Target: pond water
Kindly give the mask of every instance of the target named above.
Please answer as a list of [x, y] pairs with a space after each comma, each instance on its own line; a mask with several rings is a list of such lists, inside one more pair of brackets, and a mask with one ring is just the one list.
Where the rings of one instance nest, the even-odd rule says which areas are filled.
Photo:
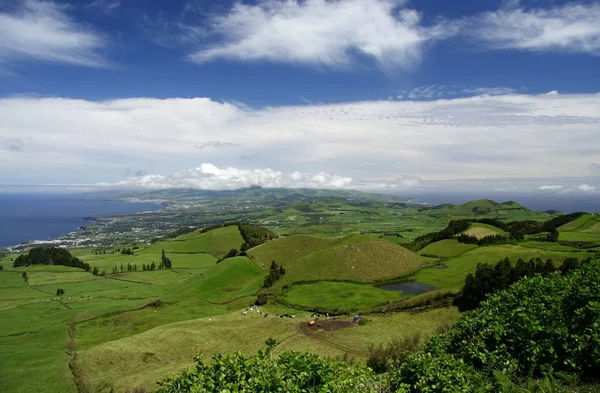
[[378, 286], [377, 288], [390, 291], [396, 291], [401, 292], [408, 295], [417, 295], [432, 291], [439, 289], [438, 287], [416, 281], [406, 281], [406, 282], [387, 284]]

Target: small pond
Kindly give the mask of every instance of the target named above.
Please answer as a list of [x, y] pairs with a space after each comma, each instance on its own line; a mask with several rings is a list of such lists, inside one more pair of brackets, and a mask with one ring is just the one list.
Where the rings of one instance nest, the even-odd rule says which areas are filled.
[[416, 281], [405, 281], [407, 282], [394, 283], [381, 285], [376, 288], [391, 291], [396, 291], [401, 292], [408, 295], [417, 295], [432, 291], [439, 289], [438, 287]]

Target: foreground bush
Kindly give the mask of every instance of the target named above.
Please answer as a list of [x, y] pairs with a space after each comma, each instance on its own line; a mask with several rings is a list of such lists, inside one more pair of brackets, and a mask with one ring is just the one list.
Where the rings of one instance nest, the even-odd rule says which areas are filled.
[[257, 356], [251, 357], [241, 354], [215, 355], [209, 364], [196, 357], [196, 366], [178, 376], [159, 382], [157, 393], [204, 392], [243, 392], [247, 393], [272, 392], [306, 393], [315, 392], [358, 392], [373, 393], [381, 391], [371, 370], [363, 366], [322, 359], [312, 353], [286, 352], [275, 358], [271, 358], [271, 347], [265, 351], [259, 351]]
[[[459, 391], [500, 391], [494, 377], [497, 372], [514, 381], [550, 376], [577, 381], [598, 379], [600, 375], [600, 273], [600, 262], [592, 262], [566, 276], [555, 274], [547, 278], [540, 276], [518, 282], [508, 290], [492, 295], [475, 310], [464, 314], [461, 319], [448, 334], [435, 337], [426, 344], [422, 353], [411, 358], [401, 366], [394, 376], [395, 386], [404, 388], [407, 392], [446, 392], [449, 386], [460, 386]], [[483, 378], [491, 382], [495, 387], [483, 382]]]

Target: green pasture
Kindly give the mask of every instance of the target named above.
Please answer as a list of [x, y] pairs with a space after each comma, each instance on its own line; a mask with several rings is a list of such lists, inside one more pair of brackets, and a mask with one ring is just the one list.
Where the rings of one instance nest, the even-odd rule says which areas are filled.
[[387, 291], [371, 286], [351, 283], [322, 281], [316, 283], [297, 285], [292, 286], [289, 290], [284, 291], [280, 298], [293, 306], [298, 306], [303, 308], [324, 310], [337, 313], [348, 313], [380, 306], [391, 302], [398, 301], [406, 297], [397, 292]]
[[417, 253], [420, 255], [428, 255], [440, 257], [445, 258], [452, 257], [469, 251], [478, 247], [477, 245], [461, 243], [454, 239], [445, 239], [440, 241], [432, 243], [422, 249]]
[[514, 266], [520, 257], [526, 261], [532, 258], [540, 258], [545, 261], [548, 259], [552, 259], [557, 267], [567, 258], [573, 257], [582, 259], [588, 256], [586, 253], [578, 252], [568, 252], [544, 250], [523, 247], [516, 245], [498, 245], [496, 246], [479, 247], [459, 256], [449, 259], [444, 262], [447, 266], [446, 268], [423, 268], [413, 276], [417, 280], [422, 282], [440, 287], [442, 289], [455, 290], [459, 290], [462, 286], [467, 275], [474, 272], [478, 263], [485, 263], [494, 264], [507, 256]]
[[475, 223], [471, 223], [470, 227], [466, 231], [462, 232], [467, 235], [476, 237], [477, 239], [481, 239], [488, 236], [492, 236], [496, 235], [507, 236], [508, 234], [504, 231], [494, 226], [486, 224], [481, 223], [477, 223], [473, 222]]
[[215, 303], [224, 303], [242, 297], [247, 296], [257, 291], [263, 284], [265, 273], [262, 269], [252, 262], [246, 257], [235, 257], [226, 259], [207, 271], [205, 275], [196, 275], [189, 279], [174, 290], [172, 296], [179, 298], [183, 296], [194, 296], [207, 301]]

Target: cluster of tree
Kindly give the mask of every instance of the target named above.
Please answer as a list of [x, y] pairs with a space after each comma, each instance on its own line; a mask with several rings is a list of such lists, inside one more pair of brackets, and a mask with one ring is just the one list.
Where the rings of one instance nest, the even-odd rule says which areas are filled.
[[161, 255], [161, 265], [166, 269], [171, 269], [172, 265], [172, 264], [171, 260], [167, 257], [164, 249], [163, 248]]
[[[544, 232], [549, 232], [549, 235], [540, 240], [554, 242], [558, 241], [558, 233], [557, 228], [578, 218], [585, 213], [579, 212], [559, 216], [545, 222], [529, 220], [506, 223], [494, 218], [464, 219], [450, 221], [447, 227], [440, 231], [426, 234], [416, 238], [413, 242], [401, 245], [413, 251], [418, 251], [430, 244], [442, 240], [456, 238], [459, 242], [471, 244], [485, 245], [510, 243], [524, 240], [525, 235], [534, 234]], [[498, 235], [487, 236], [481, 239], [461, 233], [468, 229], [473, 222], [491, 225], [501, 229], [509, 234], [508, 236]]]
[[[477, 264], [475, 274], [469, 274], [466, 279], [460, 295], [455, 300], [455, 304], [462, 311], [471, 310], [475, 308], [490, 294], [506, 289], [513, 284], [525, 277], [531, 277], [536, 274], [540, 274], [546, 276], [558, 270], [564, 275], [571, 271], [580, 267], [582, 263], [576, 258], [567, 258], [557, 270], [551, 258], [545, 262], [538, 258], [526, 262], [522, 259], [518, 260], [514, 267], [508, 258], [504, 258], [495, 265], [484, 263]], [[588, 258], [584, 263], [591, 261]]]
[[105, 274], [105, 270], [101, 270], [97, 267], [94, 267], [92, 270], [92, 274], [95, 276], [100, 276], [104, 277], [106, 273]]
[[63, 296], [65, 293], [64, 289], [60, 288], [59, 287], [56, 291], [56, 296]]
[[4, 269], [3, 265], [0, 265], [0, 271], [3, 271]]
[[126, 265], [120, 264], [120, 268], [116, 265], [114, 266], [112, 270], [112, 274], [115, 274], [127, 272], [133, 272], [138, 270], [137, 265], [138, 264], [133, 264], [127, 263]]
[[106, 254], [106, 249], [98, 249], [94, 251], [94, 255], [101, 255]]
[[124, 248], [121, 250], [121, 254], [126, 255], [134, 255], [134, 251], [130, 248]]
[[506, 224], [507, 228], [502, 228], [505, 230], [516, 236], [520, 235], [521, 236], [534, 234], [544, 232], [555, 232], [560, 227], [586, 214], [582, 212], [576, 212], [569, 214], [561, 215], [544, 222], [530, 220], [522, 221], [517, 221]]
[[277, 238], [277, 235], [273, 232], [266, 228], [255, 225], [247, 224], [242, 224], [238, 224], [238, 228], [244, 240], [244, 244], [242, 244], [241, 249], [242, 252], [271, 240]]
[[[211, 392], [227, 390], [239, 392], [254, 392], [263, 391], [315, 393], [325, 391], [334, 393], [357, 392], [369, 393], [382, 392], [420, 393], [469, 392], [489, 393], [526, 391], [533, 392], [587, 392], [598, 391], [600, 380], [598, 369], [598, 354], [600, 350], [600, 311], [597, 300], [600, 289], [600, 261], [585, 265], [568, 275], [553, 274], [545, 276], [539, 275], [519, 281], [506, 290], [493, 294], [476, 309], [466, 314], [448, 331], [435, 336], [422, 346], [418, 335], [390, 345], [370, 367], [357, 363], [323, 359], [313, 354], [293, 351], [271, 356], [276, 343], [268, 339], [266, 349], [251, 357], [240, 353], [214, 356], [212, 361], [206, 362], [199, 356], [195, 358], [196, 366], [160, 382], [156, 393]], [[374, 368], [385, 373], [375, 376]], [[562, 381], [567, 381], [569, 387], [564, 386]]]
[[513, 238], [505, 236], [499, 234], [495, 235], [489, 235], [479, 239], [477, 237], [468, 235], [464, 233], [456, 236], [457, 241], [468, 244], [476, 244], [480, 246], [483, 246], [497, 244], [504, 244], [516, 241]]
[[281, 278], [281, 276], [285, 275], [286, 271], [282, 265], [278, 265], [275, 261], [272, 261], [272, 263], [270, 267], [269, 273], [265, 278], [263, 285], [264, 288], [268, 288], [272, 286], [275, 282]]
[[453, 220], [449, 222], [448, 226], [440, 231], [436, 232], [429, 233], [418, 237], [411, 243], [403, 245], [413, 251], [418, 251], [430, 244], [441, 240], [454, 238], [458, 234], [465, 231], [470, 227], [471, 223], [466, 220]]
[[237, 250], [238, 249], [232, 248], [227, 254], [221, 258], [220, 257], [217, 261], [217, 263], [219, 263], [228, 258], [230, 258], [234, 257], [238, 255], [242, 255], [245, 256], [246, 254], [245, 252], [241, 253]]
[[90, 271], [91, 269], [90, 265], [71, 255], [69, 251], [65, 249], [52, 247], [37, 247], [29, 250], [28, 254], [23, 254], [16, 258], [13, 264], [13, 267], [21, 267], [39, 264], [52, 265], [60, 265], [74, 267], [83, 269], [86, 271]]

